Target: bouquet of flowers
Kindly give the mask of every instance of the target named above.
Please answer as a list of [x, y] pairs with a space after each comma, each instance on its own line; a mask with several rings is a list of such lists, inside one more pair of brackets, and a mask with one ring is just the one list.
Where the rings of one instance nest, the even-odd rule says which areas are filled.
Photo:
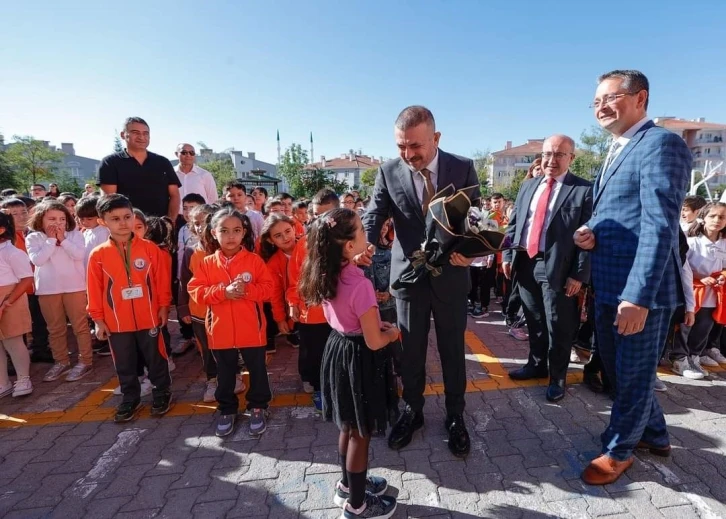
[[450, 184], [435, 194], [430, 203], [426, 217], [426, 235], [421, 247], [410, 258], [411, 264], [391, 286], [397, 290], [408, 284], [414, 283], [426, 275], [439, 276], [444, 265], [448, 264], [451, 254], [458, 253], [468, 258], [483, 257], [504, 250], [514, 248], [509, 240], [500, 229], [497, 222], [486, 217], [477, 207], [473, 206], [471, 197], [478, 186], [473, 186], [457, 190]]

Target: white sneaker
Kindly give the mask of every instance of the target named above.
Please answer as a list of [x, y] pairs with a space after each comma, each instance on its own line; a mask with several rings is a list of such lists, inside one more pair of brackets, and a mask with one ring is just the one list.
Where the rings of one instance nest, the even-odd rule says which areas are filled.
[[143, 397], [152, 394], [153, 389], [153, 385], [149, 379], [145, 377], [139, 379], [140, 381], [141, 391], [140, 396]]
[[86, 365], [79, 362], [69, 372], [65, 380], [69, 382], [74, 382], [80, 380], [92, 371], [92, 366]]
[[673, 361], [671, 369], [674, 373], [688, 379], [695, 380], [699, 380], [704, 378], [703, 373], [693, 368], [690, 363], [688, 358], [685, 358]]
[[33, 392], [33, 388], [29, 375], [24, 377], [19, 377], [17, 381], [14, 384], [12, 396], [15, 397], [23, 396], [31, 394]]
[[580, 363], [580, 358], [578, 354], [574, 348], [571, 348], [570, 361], [570, 363]]
[[215, 378], [207, 380], [206, 384], [206, 388], [203, 397], [203, 402], [208, 403], [215, 402], [216, 398], [215, 397], [215, 393], [218, 385], [216, 377]]
[[664, 392], [667, 391], [667, 387], [665, 383], [663, 381], [656, 377], [654, 388], [654, 391], [660, 392]]
[[236, 376], [236, 380], [234, 392], [235, 394], [239, 394], [243, 392], [247, 389], [245, 384], [243, 380], [243, 376], [241, 374], [237, 374]]
[[700, 357], [694, 355], [689, 358], [690, 361], [693, 368], [700, 372], [705, 377], [711, 376], [710, 375], [710, 373], [704, 368], [702, 366], [700, 362]]
[[699, 362], [701, 366], [715, 367], [719, 367], [719, 363], [708, 355], [704, 355], [699, 358]]
[[172, 372], [176, 369], [176, 367], [174, 362], [170, 357], [168, 360], [169, 371]]
[[307, 382], [303, 382], [303, 391], [308, 394], [312, 394], [314, 392], [314, 388], [311, 384]]
[[720, 352], [718, 348], [710, 348], [705, 351], [705, 354], [720, 365], [726, 365], [726, 357]]
[[9, 381], [6, 385], [4, 385], [0, 386], [0, 398], [8, 395], [12, 394], [13, 390], [13, 383]]

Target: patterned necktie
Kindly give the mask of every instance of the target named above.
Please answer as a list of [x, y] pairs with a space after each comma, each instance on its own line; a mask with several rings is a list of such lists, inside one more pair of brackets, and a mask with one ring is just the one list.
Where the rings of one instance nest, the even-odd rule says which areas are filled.
[[424, 179], [424, 188], [422, 196], [422, 210], [425, 218], [427, 213], [430, 202], [434, 194], [434, 187], [431, 178], [431, 173], [428, 169], [424, 168], [420, 172]]
[[608, 169], [612, 164], [617, 156], [618, 152], [622, 145], [616, 140], [612, 143], [601, 172], [599, 185], [601, 185], [605, 175]]
[[539, 252], [539, 245], [545, 221], [547, 210], [555, 181], [552, 177], [546, 179], [547, 186], [538, 199], [527, 246], [527, 251], [530, 258], [534, 258]]

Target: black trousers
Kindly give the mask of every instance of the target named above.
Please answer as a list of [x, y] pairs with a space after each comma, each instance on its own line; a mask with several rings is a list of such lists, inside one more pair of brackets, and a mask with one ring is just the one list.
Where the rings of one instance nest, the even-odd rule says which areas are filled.
[[552, 380], [564, 380], [566, 376], [572, 344], [578, 328], [579, 317], [576, 297], [567, 297], [563, 288], [550, 286], [546, 276], [544, 259], [540, 254], [532, 259], [524, 254], [519, 254], [515, 262], [520, 295], [529, 332], [530, 350], [528, 364], [539, 369], [549, 366], [549, 375]]
[[715, 323], [712, 315], [715, 308], [702, 308], [696, 313], [694, 325], [690, 327], [682, 324], [674, 339], [673, 349], [670, 354], [671, 360], [679, 360], [687, 356], [701, 356], [709, 343], [709, 335]]
[[[433, 314], [437, 345], [443, 373], [446, 411], [448, 415], [462, 414], [465, 406], [466, 373], [465, 364], [465, 345], [464, 336], [467, 320], [467, 298], [463, 292], [460, 297], [443, 300], [437, 297], [431, 289], [417, 291], [415, 297], [408, 299], [396, 299], [398, 320], [402, 335], [403, 350], [401, 375], [403, 384], [403, 400], [416, 412], [422, 411], [425, 400], [423, 395], [426, 383], [426, 362], [431, 316]], [[431, 282], [424, 279], [421, 283]]]
[[272, 396], [265, 361], [266, 354], [265, 346], [256, 347], [221, 349], [211, 350], [217, 364], [217, 379], [218, 385], [215, 394], [220, 414], [226, 415], [238, 413], [239, 407], [239, 400], [234, 391], [238, 369], [238, 355], [242, 356], [249, 372], [249, 386], [246, 396], [247, 404], [246, 409], [267, 409]]
[[[394, 374], [400, 377], [401, 371], [401, 365], [403, 352], [402, 349], [402, 344], [400, 340], [396, 340], [396, 341], [388, 345], [388, 348], [391, 353], [393, 364]], [[398, 323], [396, 308], [392, 307], [383, 310], [379, 310], [380, 316], [382, 321], [394, 324]]]
[[202, 361], [207, 380], [217, 378], [217, 365], [215, 360], [208, 345], [208, 339], [204, 323], [193, 318], [191, 325], [198, 344], [200, 348]]
[[505, 317], [505, 321], [508, 326], [514, 325], [518, 320], [518, 313], [522, 306], [522, 302], [519, 290], [519, 285], [515, 275], [513, 276], [511, 282], [511, 289], [507, 304], [504, 308]]
[[315, 324], [298, 323], [299, 336], [300, 342], [298, 352], [298, 367], [299, 373], [303, 382], [307, 382], [312, 385], [315, 391], [320, 391], [321, 385], [321, 378], [320, 371], [324, 349], [332, 329], [327, 323]]
[[472, 286], [469, 296], [469, 300], [473, 303], [480, 303], [483, 308], [489, 308], [491, 297], [491, 291], [495, 284], [496, 280], [496, 264], [492, 268], [480, 267], [470, 267], [470, 274]]
[[154, 387], [152, 395], [166, 394], [171, 391], [171, 378], [165, 349], [162, 338], [157, 327], [157, 329], [118, 333], [111, 334], [109, 341], [114, 363], [119, 380], [124, 403], [131, 403], [139, 400], [141, 390], [137, 372], [138, 356], [140, 352], [149, 371], [148, 377]]
[[263, 311], [265, 316], [266, 322], [267, 349], [273, 349], [276, 337], [279, 332], [279, 329], [273, 315], [271, 303], [267, 302], [263, 304]]
[[32, 328], [32, 334], [33, 338], [32, 347], [32, 352], [35, 353], [50, 352], [49, 343], [49, 336], [46, 322], [41, 311], [37, 295], [32, 294], [28, 296], [29, 309], [31, 314]]

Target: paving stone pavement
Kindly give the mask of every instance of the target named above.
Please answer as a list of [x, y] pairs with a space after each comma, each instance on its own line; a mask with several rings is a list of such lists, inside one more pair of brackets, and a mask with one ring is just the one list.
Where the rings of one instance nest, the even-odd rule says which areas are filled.
[[[332, 488], [338, 477], [336, 428], [314, 414], [309, 404], [285, 405], [285, 395], [302, 392], [296, 375], [296, 350], [281, 343], [269, 366], [278, 404], [273, 408], [268, 430], [261, 438], [250, 438], [243, 418], [233, 436], [223, 440], [214, 437], [212, 411], [192, 412], [204, 388], [199, 358], [193, 351], [177, 359], [173, 390], [183, 412], [158, 419], [142, 418], [121, 427], [108, 420], [108, 411], [119, 402], [107, 393], [114, 387], [111, 359], [97, 359], [94, 373], [79, 383], [43, 383], [39, 381], [47, 365], [33, 365], [33, 380], [38, 380], [36, 393], [27, 399], [0, 399], [0, 518], [148, 518], [333, 518], [341, 515], [332, 502]], [[436, 388], [442, 377], [434, 340], [429, 348], [430, 384], [425, 409], [426, 424], [407, 448], [398, 452], [388, 449], [384, 438], [374, 438], [371, 444], [371, 471], [389, 479], [389, 492], [400, 500], [395, 518], [590, 518], [726, 518], [726, 379], [723, 372], [715, 372], [709, 381], [689, 381], [662, 373], [669, 390], [657, 396], [666, 412], [674, 454], [665, 460], [639, 451], [634, 465], [616, 484], [593, 488], [582, 483], [578, 475], [589, 460], [600, 452], [599, 436], [608, 421], [610, 402], [606, 396], [593, 394], [580, 384], [569, 384], [566, 398], [559, 405], [546, 402], [542, 384], [510, 384], [503, 372], [526, 358], [527, 345], [509, 338], [501, 320], [493, 317], [469, 322], [467, 372], [472, 383], [466, 395], [466, 417], [473, 449], [465, 461], [453, 457], [446, 447], [444, 398]], [[56, 417], [65, 412], [65, 420], [35, 426], [32, 419], [22, 426], [11, 420], [18, 416]], [[73, 407], [91, 402], [97, 409], [83, 416]]]

